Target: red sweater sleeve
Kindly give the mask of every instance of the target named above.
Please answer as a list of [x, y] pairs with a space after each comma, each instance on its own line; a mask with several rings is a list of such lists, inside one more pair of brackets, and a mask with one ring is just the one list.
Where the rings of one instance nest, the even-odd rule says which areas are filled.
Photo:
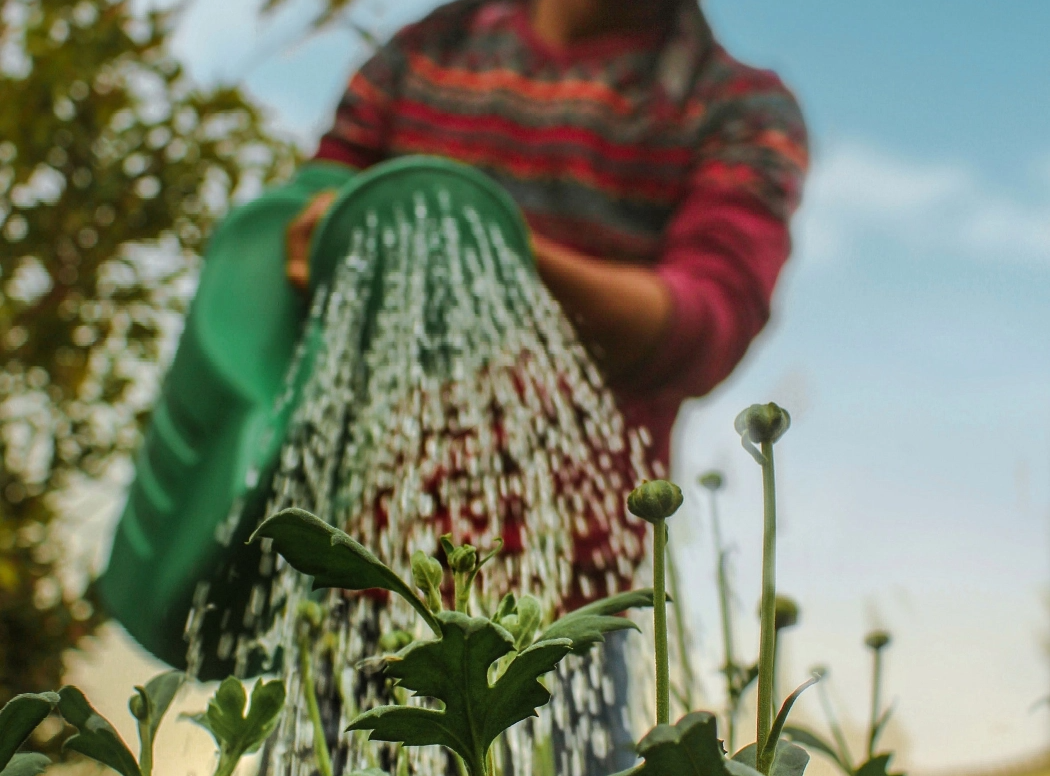
[[707, 393], [731, 372], [770, 317], [770, 304], [777, 278], [790, 253], [789, 219], [799, 203], [801, 186], [808, 162], [805, 127], [796, 101], [773, 73], [749, 69], [725, 86], [725, 95], [711, 103], [709, 127], [702, 142], [687, 193], [668, 225], [656, 271], [667, 283], [673, 298], [672, 319], [667, 333], [645, 366], [645, 386], [632, 386], [678, 400]]

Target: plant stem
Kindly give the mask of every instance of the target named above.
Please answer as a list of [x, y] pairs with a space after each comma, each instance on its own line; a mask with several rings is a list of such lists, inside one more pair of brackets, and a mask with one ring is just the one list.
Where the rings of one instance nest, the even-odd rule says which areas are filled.
[[316, 694], [316, 686], [310, 650], [309, 630], [304, 628], [299, 640], [299, 651], [301, 678], [309, 715], [313, 727], [314, 751], [320, 776], [333, 776], [333, 768], [327, 743]]
[[141, 745], [140, 748], [139, 765], [139, 769], [142, 776], [152, 776], [153, 761], [152, 740], [148, 722], [144, 721], [139, 721], [138, 726]]
[[654, 624], [656, 648], [656, 696], [657, 724], [669, 724], [670, 714], [669, 668], [666, 608], [665, 566], [667, 534], [666, 519], [660, 519], [654, 525]]
[[696, 682], [696, 677], [689, 654], [689, 649], [680, 581], [673, 552], [669, 552], [667, 559], [667, 569], [670, 579], [672, 599], [672, 605], [675, 617], [677, 644], [679, 655], [679, 661], [682, 667], [685, 691], [680, 699], [686, 713], [693, 710], [693, 688]]
[[220, 758], [213, 776], [232, 776], [241, 758], [240, 754], [235, 756], [229, 752], [220, 752]]
[[775, 654], [776, 528], [775, 480], [772, 442], [761, 442], [764, 504], [763, 558], [762, 574], [761, 621], [759, 661], [757, 715], [757, 770], [768, 775], [772, 762], [765, 751], [772, 725], [773, 711], [773, 689]]
[[872, 698], [870, 717], [868, 743], [868, 759], [873, 758], [877, 734], [876, 727], [878, 723], [881, 689], [882, 649], [876, 648], [873, 652]]
[[717, 497], [715, 491], [710, 490], [710, 505], [714, 543], [716, 551], [717, 571], [717, 585], [719, 598], [724, 654], [724, 663], [723, 672], [725, 676], [728, 702], [727, 717], [727, 743], [731, 754], [734, 750], [735, 738], [735, 725], [737, 713], [738, 699], [734, 682], [736, 670], [733, 642], [732, 613], [730, 607], [731, 591], [730, 591], [725, 549], [723, 544], [717, 507]]
[[827, 679], [818, 682], [817, 689], [826, 720], [838, 747], [840, 758], [851, 773], [853, 769], [852, 760], [844, 733], [832, 706], [825, 687]]

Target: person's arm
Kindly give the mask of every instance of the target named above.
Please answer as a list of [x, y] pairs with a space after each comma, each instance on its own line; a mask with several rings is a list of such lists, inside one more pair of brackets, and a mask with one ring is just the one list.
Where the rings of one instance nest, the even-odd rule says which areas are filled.
[[533, 233], [532, 243], [537, 269], [544, 283], [558, 301], [608, 377], [615, 380], [643, 361], [666, 331], [672, 312], [671, 292], [664, 280], [651, 268], [620, 264], [582, 254]]
[[630, 266], [579, 254], [539, 238], [535, 241], [538, 270], [596, 356], [612, 383], [623, 390], [666, 394], [677, 400], [707, 393], [730, 373], [769, 318], [771, 297], [778, 276], [790, 252], [789, 217], [796, 208], [807, 163], [805, 127], [794, 98], [772, 74], [744, 69], [730, 96], [711, 104], [712, 127], [698, 156], [688, 193], [667, 226], [660, 258], [653, 267]]

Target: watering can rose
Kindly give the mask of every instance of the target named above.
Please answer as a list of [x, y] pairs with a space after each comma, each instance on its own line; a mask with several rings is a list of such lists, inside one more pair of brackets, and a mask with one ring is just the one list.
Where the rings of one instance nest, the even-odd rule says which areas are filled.
[[780, 439], [790, 426], [790, 416], [788, 412], [774, 403], [771, 402], [763, 405], [756, 404], [752, 405], [740, 413], [735, 420], [735, 428], [739, 434], [756, 444], [769, 443], [774, 443]]
[[683, 503], [684, 497], [680, 487], [670, 482], [662, 480], [645, 481], [628, 495], [627, 505], [631, 513], [651, 523], [656, 523], [673, 515]]

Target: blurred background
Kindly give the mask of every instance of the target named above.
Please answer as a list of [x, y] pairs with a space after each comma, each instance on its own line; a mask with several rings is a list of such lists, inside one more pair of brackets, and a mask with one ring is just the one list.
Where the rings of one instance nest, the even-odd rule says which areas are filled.
[[[749, 403], [773, 400], [792, 410], [793, 430], [778, 447], [781, 520], [779, 587], [800, 602], [800, 621], [784, 638], [783, 676], [797, 684], [815, 664], [829, 667], [827, 692], [858, 750], [866, 723], [870, 657], [862, 642], [873, 627], [891, 631], [884, 693], [895, 706], [886, 741], [899, 768], [916, 774], [1039, 773], [1050, 741], [1048, 565], [1050, 546], [1050, 101], [1049, 5], [1041, 0], [852, 3], [704, 0], [716, 36], [738, 59], [777, 71], [803, 102], [813, 139], [814, 166], [795, 227], [796, 251], [778, 290], [774, 320], [729, 382], [684, 409], [677, 425], [673, 478], [687, 490], [685, 540], [676, 543], [709, 706], [721, 705], [721, 651], [708, 503], [695, 478], [711, 468], [723, 471], [722, 526], [731, 544], [741, 653], [757, 643], [761, 510], [759, 469], [740, 448], [732, 418]], [[124, 722], [127, 694], [156, 670], [112, 624], [102, 624], [86, 582], [103, 561], [139, 433], [195, 283], [198, 254], [209, 225], [231, 205], [287, 174], [327, 127], [347, 77], [385, 37], [439, 4], [431, 0], [360, 0], [333, 6], [289, 0], [265, 15], [258, 0], [181, 3], [170, 18], [150, 15], [165, 4], [5, 0], [0, 45], [0, 696], [75, 680], [115, 722]], [[172, 724], [161, 745], [207, 769], [211, 750], [205, 734]], [[799, 703], [799, 718], [824, 731], [818, 697], [812, 692]], [[184, 765], [161, 757], [161, 776], [187, 773]], [[197, 692], [182, 703], [200, 709], [206, 695]]]

